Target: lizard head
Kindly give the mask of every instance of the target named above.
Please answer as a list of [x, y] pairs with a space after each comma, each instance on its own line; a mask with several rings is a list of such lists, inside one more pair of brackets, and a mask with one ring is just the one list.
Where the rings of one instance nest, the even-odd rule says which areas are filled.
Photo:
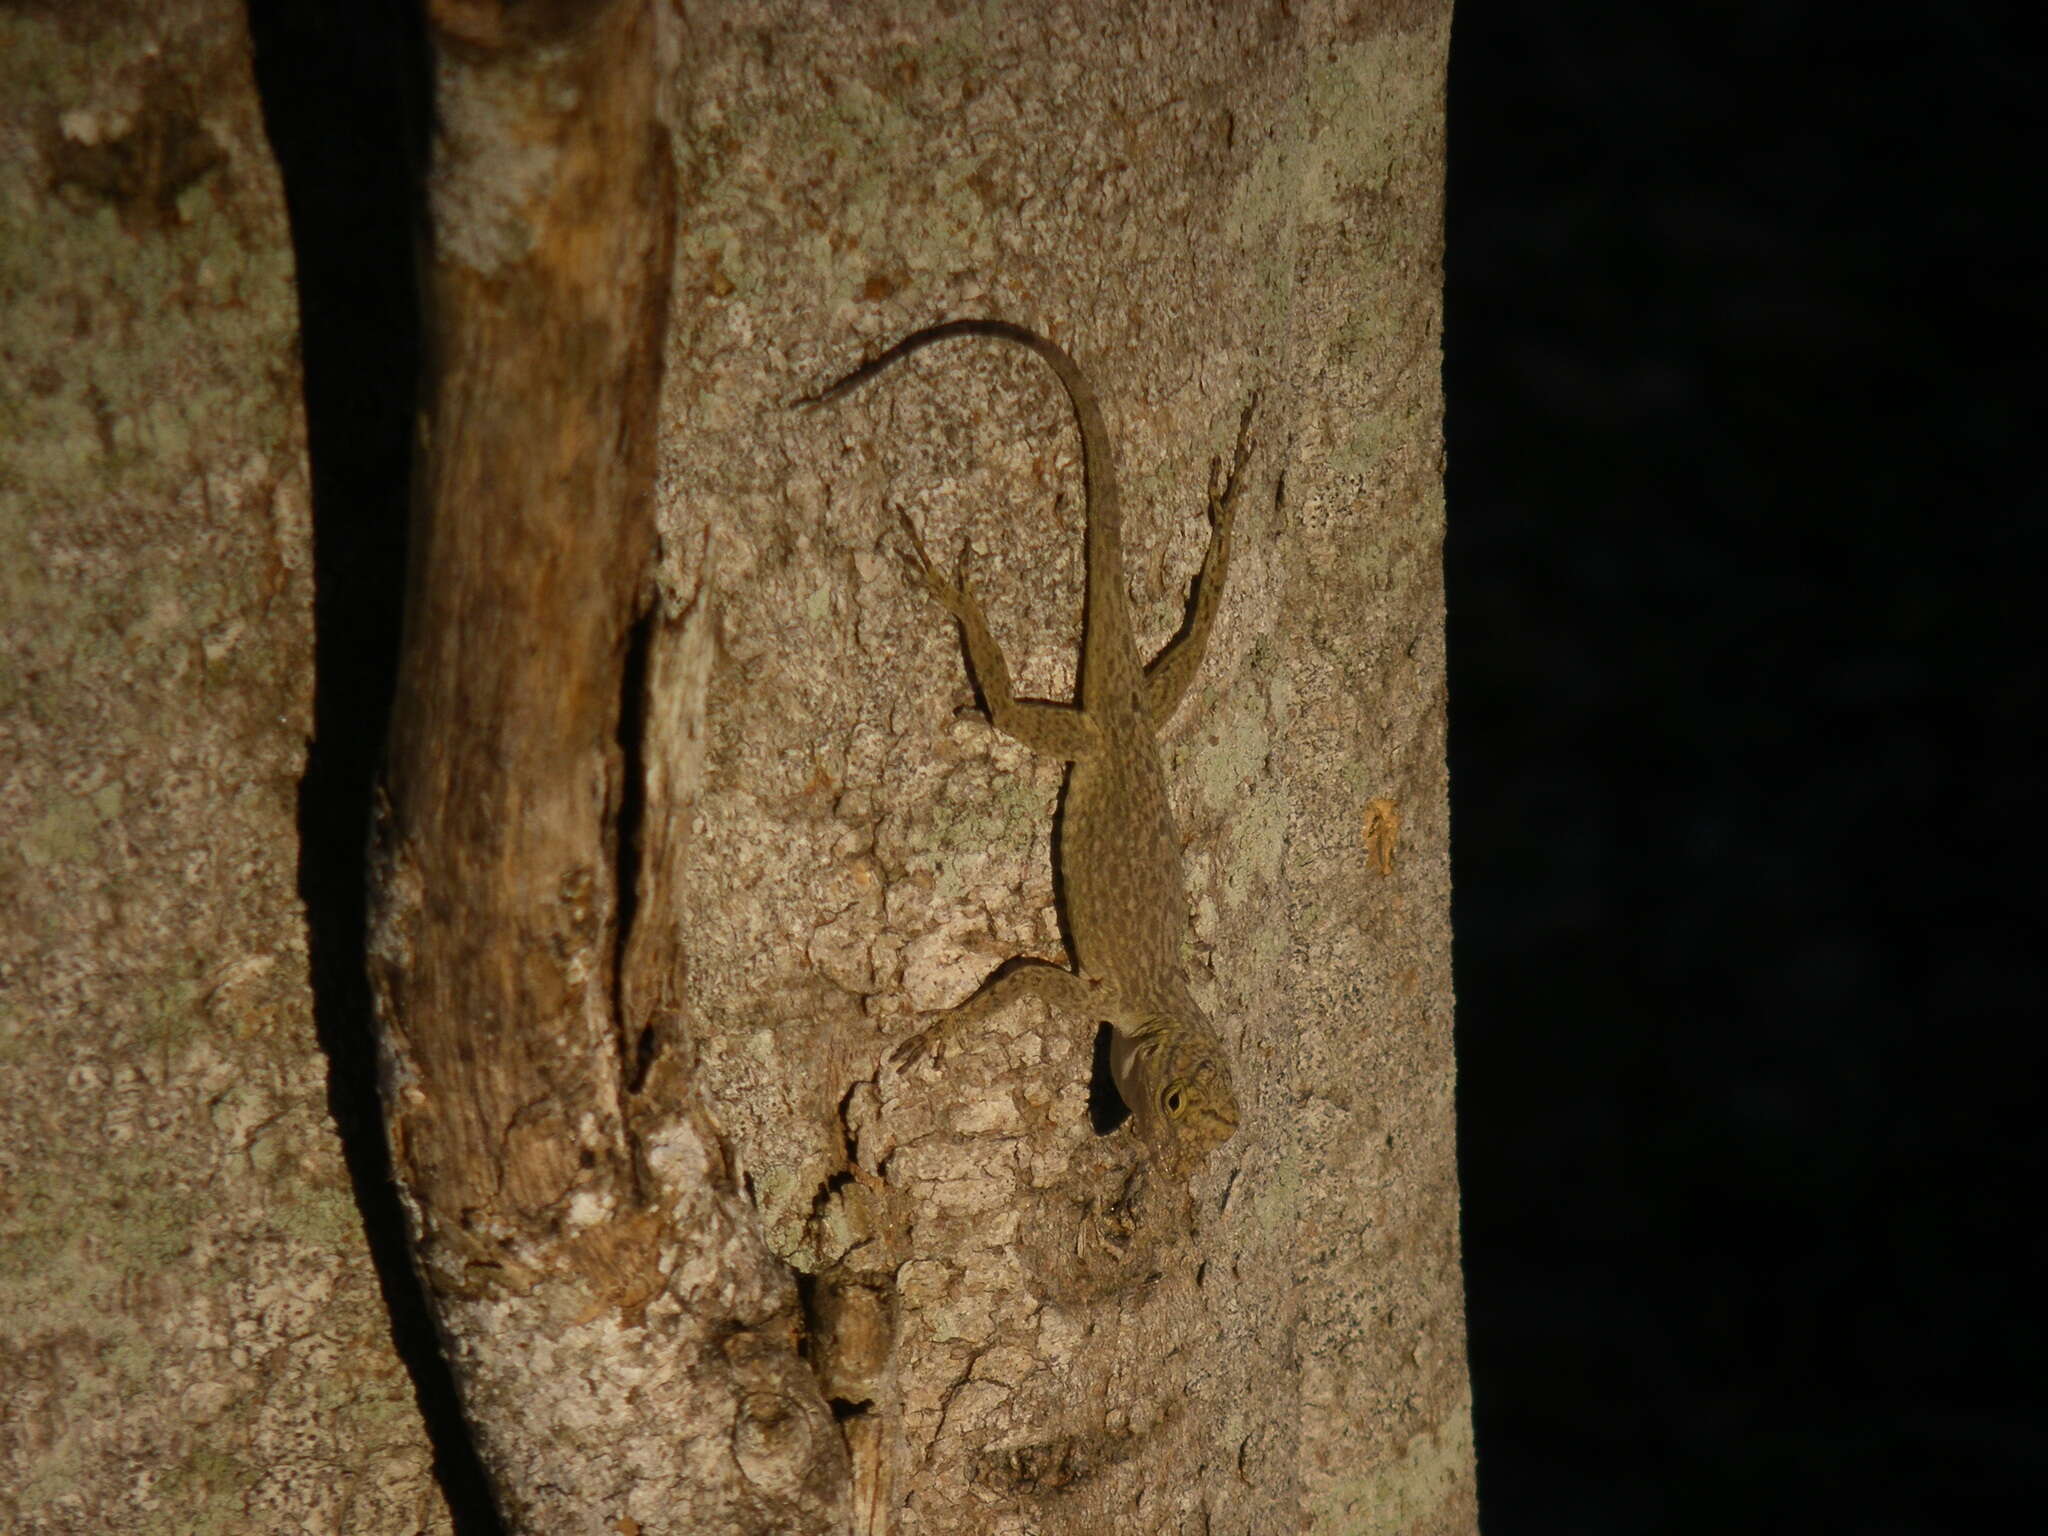
[[1117, 1085], [1132, 1109], [1140, 1137], [1156, 1151], [1196, 1161], [1234, 1135], [1239, 1117], [1229, 1067], [1219, 1040], [1199, 1021], [1157, 1020], [1141, 1031]]

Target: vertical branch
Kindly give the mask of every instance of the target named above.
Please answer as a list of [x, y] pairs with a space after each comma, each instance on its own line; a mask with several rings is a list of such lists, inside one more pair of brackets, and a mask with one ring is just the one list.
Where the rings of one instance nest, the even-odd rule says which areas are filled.
[[844, 1451], [794, 1347], [793, 1287], [761, 1245], [726, 1151], [676, 1067], [643, 1086], [617, 1011], [622, 808], [631, 802], [620, 712], [641, 707], [623, 685], [651, 574], [653, 453], [675, 213], [669, 141], [657, 115], [665, 6], [646, 0], [521, 5], [445, 0], [429, 6], [437, 63], [431, 247], [425, 263], [427, 356], [403, 656], [373, 850], [371, 972], [380, 1010], [387, 1130], [416, 1251], [482, 1456], [515, 1531], [812, 1530], [830, 1522]]
[[672, 211], [667, 152], [652, 119], [653, 68], [639, 4], [599, 8], [572, 33], [489, 40], [456, 35], [441, 9], [431, 248], [425, 267], [428, 361], [403, 656], [390, 740], [384, 839], [395, 877], [418, 884], [405, 935], [413, 962], [382, 977], [399, 1059], [390, 1105], [393, 1142], [447, 1278], [506, 1262], [505, 1244], [553, 1232], [565, 1198], [614, 1202], [621, 1188], [617, 1062], [610, 1016], [613, 814], [621, 795], [616, 743], [626, 636], [648, 581], [652, 549], [651, 458]]

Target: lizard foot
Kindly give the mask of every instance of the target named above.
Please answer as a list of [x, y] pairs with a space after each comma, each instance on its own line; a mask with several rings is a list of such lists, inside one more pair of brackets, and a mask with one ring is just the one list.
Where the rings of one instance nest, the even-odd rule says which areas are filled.
[[905, 562], [910, 571], [931, 598], [956, 619], [968, 624], [983, 623], [978, 605], [967, 585], [965, 575], [968, 546], [963, 537], [959, 568], [962, 573], [957, 582], [948, 580], [931, 558], [916, 527], [907, 515], [902, 515], [902, 528], [910, 543], [911, 553]]
[[921, 1056], [929, 1055], [936, 1059], [941, 1049], [940, 1030], [935, 1026], [929, 1026], [915, 1032], [889, 1050], [887, 1060], [899, 1070], [906, 1071], [915, 1065]]

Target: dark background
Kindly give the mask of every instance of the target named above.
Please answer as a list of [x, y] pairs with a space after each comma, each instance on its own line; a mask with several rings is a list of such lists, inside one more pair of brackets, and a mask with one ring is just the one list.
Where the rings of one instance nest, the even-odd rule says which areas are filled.
[[1461, 1164], [1482, 1515], [1488, 1533], [2048, 1530], [2043, 1328], [2043, 881], [2032, 844], [2042, 796], [2030, 745], [2040, 721], [2042, 243], [2044, 58], [2027, 9], [1971, 5], [1463, 4], [1453, 27], [1447, 258], [1448, 582]]
[[[2041, 809], [2030, 745], [2044, 704], [2031, 618], [2040, 577], [2041, 167], [2043, 52], [2026, 6], [1461, 2], [1452, 47], [1447, 265], [1448, 570], [1462, 1179], [1482, 1508], [1487, 1535], [1739, 1531], [1930, 1533], [2039, 1525], [2002, 1507], [2045, 1491], [2042, 1176], [2042, 864], [2026, 852]], [[361, 835], [395, 655], [416, 330], [409, 231], [428, 80], [409, 3], [251, 0], [261, 85], [290, 200], [301, 287], [316, 508], [316, 742], [303, 792], [302, 869], [333, 1095], [379, 1271], [465, 1536], [496, 1528], [411, 1276], [383, 1161], [362, 995]]]

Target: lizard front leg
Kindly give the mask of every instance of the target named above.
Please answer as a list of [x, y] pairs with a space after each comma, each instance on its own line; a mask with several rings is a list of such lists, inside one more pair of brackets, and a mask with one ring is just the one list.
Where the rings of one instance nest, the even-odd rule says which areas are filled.
[[1007, 1003], [1032, 996], [1044, 1001], [1056, 1012], [1096, 1019], [1108, 1017], [1114, 1008], [1114, 991], [1107, 983], [1079, 975], [1051, 962], [1025, 956], [1008, 962], [982, 984], [967, 1000], [938, 1014], [933, 1022], [895, 1047], [889, 1057], [900, 1067], [909, 1067], [922, 1052], [937, 1055], [964, 1028], [979, 1021]]
[[1211, 535], [1201, 571], [1196, 582], [1193, 612], [1184, 631], [1168, 643], [1145, 669], [1145, 710], [1155, 730], [1167, 724], [1200, 667], [1228, 572], [1237, 499], [1253, 446], [1249, 430], [1258, 401], [1255, 394], [1241, 417], [1232, 463], [1227, 479], [1222, 476], [1220, 459], [1212, 460], [1208, 496]]

